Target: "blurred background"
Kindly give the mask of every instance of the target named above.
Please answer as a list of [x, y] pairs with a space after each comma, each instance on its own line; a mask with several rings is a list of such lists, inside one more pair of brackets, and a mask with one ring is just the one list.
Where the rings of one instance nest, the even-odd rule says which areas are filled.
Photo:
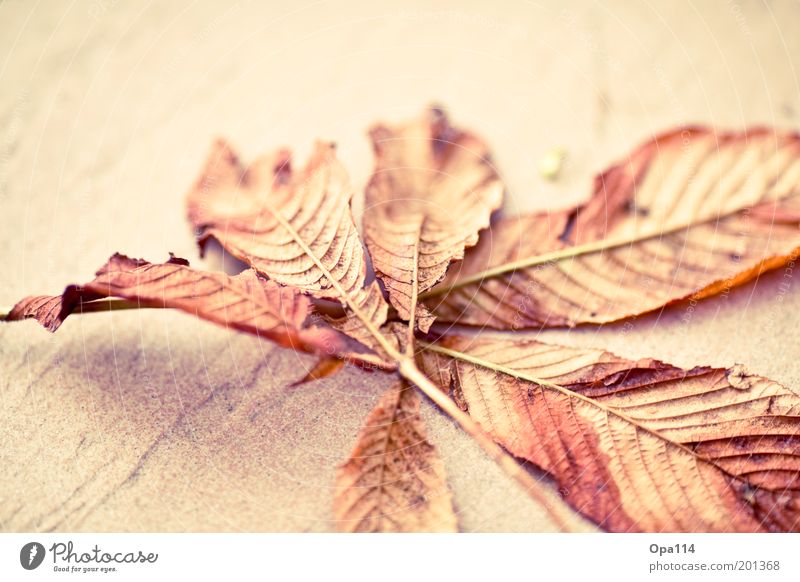
[[[796, 0], [540, 2], [174, 1], [170, 2], [5, 0], [0, 5], [0, 273], [0, 304], [10, 305], [26, 294], [58, 293], [66, 283], [85, 280], [115, 251], [160, 262], [170, 250], [202, 266], [185, 215], [184, 198], [215, 136], [228, 137], [246, 159], [287, 144], [303, 159], [317, 137], [334, 141], [359, 193], [373, 165], [366, 129], [375, 121], [400, 122], [418, 114], [433, 101], [446, 107], [454, 121], [485, 136], [509, 189], [508, 211], [566, 207], [587, 198], [592, 175], [656, 133], [678, 125], [699, 123], [728, 128], [761, 125], [800, 127], [800, 4]], [[216, 530], [283, 531], [330, 530], [333, 467], [347, 456], [362, 421], [388, 380], [352, 369], [300, 389], [288, 387], [310, 360], [176, 313], [142, 312], [75, 317], [53, 336], [31, 323], [0, 327], [0, 530]], [[625, 327], [550, 333], [547, 339], [609, 348], [626, 357], [654, 356], [680, 365], [745, 363], [752, 371], [800, 387], [800, 362], [787, 346], [796, 345], [800, 290], [775, 275], [692, 309], [657, 319], [644, 317]], [[470, 531], [537, 531], [552, 529], [543, 512], [498, 471], [462, 433], [428, 405], [424, 414], [447, 469], [463, 529]], [[541, 158], [556, 147], [567, 153], [558, 180], [545, 180], [538, 171]]]

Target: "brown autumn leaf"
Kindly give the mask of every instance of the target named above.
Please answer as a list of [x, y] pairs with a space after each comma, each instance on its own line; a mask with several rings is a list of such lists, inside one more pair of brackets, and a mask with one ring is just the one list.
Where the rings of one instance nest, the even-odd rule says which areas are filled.
[[178, 309], [220, 325], [260, 336], [292, 349], [340, 357], [369, 365], [383, 365], [383, 360], [352, 339], [332, 328], [320, 317], [315, 316], [310, 299], [294, 290], [263, 279], [251, 268], [236, 276], [193, 269], [186, 260], [172, 257], [166, 263], [156, 264], [116, 254], [98, 271], [95, 280], [83, 285], [70, 285], [61, 296], [36, 296], [23, 299], [6, 316], [9, 321], [33, 318], [54, 332], [72, 312], [79, 311], [84, 303], [107, 297], [126, 299], [144, 307], [166, 307]]
[[755, 532], [760, 531], [800, 531], [800, 396], [773, 381], [747, 373], [741, 365], [726, 370], [699, 366], [688, 371], [651, 359], [625, 360], [602, 350], [569, 348], [532, 341], [451, 337], [423, 352], [424, 368], [452, 390], [456, 399], [495, 439], [516, 456], [530, 461], [554, 476], [562, 495], [573, 507], [605, 529], [615, 531]]
[[465, 249], [477, 243], [479, 231], [488, 226], [492, 212], [502, 205], [504, 187], [489, 157], [488, 147], [480, 138], [469, 132], [451, 126], [444, 112], [433, 107], [421, 118], [401, 126], [375, 125], [370, 132], [376, 159], [375, 168], [365, 193], [364, 236], [376, 272], [388, 291], [390, 301], [401, 317], [426, 333], [435, 319], [425, 307], [417, 304], [417, 297], [443, 279], [450, 263], [463, 258]]
[[417, 392], [405, 382], [399, 381], [384, 394], [368, 417], [349, 458], [337, 471], [337, 488], [334, 500], [334, 513], [338, 530], [344, 532], [457, 532], [457, 521], [447, 483], [443, 465], [434, 446], [427, 440], [425, 427], [419, 413], [420, 398]]
[[704, 128], [690, 128], [666, 133], [633, 151], [629, 158], [596, 177], [592, 199], [573, 210], [500, 219], [468, 254], [461, 269], [429, 294], [427, 302], [441, 321], [506, 329], [534, 328], [610, 322], [652, 311], [687, 298], [698, 300], [747, 281], [798, 257], [800, 240], [800, 135], [766, 130], [720, 133]]
[[[254, 268], [237, 277], [194, 271], [178, 259], [166, 264], [187, 270], [188, 295], [164, 285], [157, 272], [162, 266], [133, 261], [117, 281], [114, 267], [87, 286], [68, 289], [62, 297], [29, 298], [17, 305], [8, 318], [34, 317], [55, 328], [72, 309], [96, 306], [95, 299], [112, 295], [134, 300], [134, 305], [174, 307], [296, 348], [389, 368], [419, 388], [473, 437], [491, 457], [547, 509], [558, 527], [568, 530], [567, 520], [541, 491], [541, 484], [491, 439], [553, 474], [572, 505], [609, 530], [746, 531], [798, 529], [797, 397], [776, 383], [744, 373], [741, 368], [682, 370], [651, 360], [632, 362], [595, 350], [574, 350], [530, 342], [446, 338], [436, 346], [419, 341], [426, 370], [443, 385], [452, 387], [452, 400], [422, 372], [409, 352], [415, 338], [402, 332], [428, 326], [430, 315], [422, 311], [423, 324], [414, 326], [410, 300], [404, 313], [390, 276], [378, 269], [408, 323], [387, 320], [388, 307], [377, 282], [367, 284], [365, 254], [350, 213], [350, 186], [330, 147], [320, 143], [305, 170], [292, 173], [284, 150], [244, 168], [226, 144], [219, 142], [190, 198], [190, 216], [202, 243], [212, 237]], [[599, 179], [609, 198], [598, 194], [580, 209], [496, 223], [466, 258], [467, 277], [429, 288], [422, 296], [447, 295], [437, 314], [458, 323], [486, 323], [504, 328], [606, 321], [657, 308], [682, 296], [642, 278], [639, 269], [650, 268], [665, 283], [664, 264], [700, 298], [778, 264], [797, 252], [796, 235], [800, 206], [795, 185], [798, 180], [798, 138], [764, 131], [718, 135], [704, 129], [668, 134], [634, 153], [630, 167], [615, 166]], [[414, 398], [398, 387], [397, 397], [385, 395], [424, 442]], [[337, 512], [352, 507], [352, 484], [364, 484], [354, 457], [341, 475], [353, 478], [340, 484]], [[427, 284], [419, 274], [433, 264], [422, 260], [423, 236], [411, 265], [419, 267], [409, 300]], [[325, 312], [308, 298], [333, 299], [347, 308], [343, 319]], [[407, 529], [429, 527], [423, 504], [400, 524]], [[353, 519], [354, 528], [387, 528], [392, 523], [373, 519], [380, 511]], [[617, 288], [591, 269], [622, 270]], [[219, 313], [245, 309], [256, 296], [257, 307], [230, 322]], [[247, 291], [229, 305], [226, 291], [246, 283]], [[310, 375], [330, 373], [331, 361], [324, 357]], [[374, 196], [395, 195], [403, 189], [384, 184]], [[740, 227], [741, 248], [730, 243], [732, 229]], [[598, 302], [597, 293], [617, 292], [615, 301]], [[404, 205], [390, 196], [385, 202], [400, 213]], [[486, 277], [497, 277], [478, 289], [469, 286]], [[378, 430], [370, 418], [363, 439]], [[627, 279], [624, 261], [629, 259], [635, 273]], [[512, 222], [526, 234], [508, 234]], [[398, 181], [418, 184], [403, 171]], [[474, 216], [488, 216], [493, 208], [483, 207]], [[386, 358], [380, 358], [363, 346], [378, 348]], [[141, 280], [140, 268], [156, 278]], [[550, 287], [559, 284], [566, 301]], [[337, 341], [320, 343], [320, 333]], [[387, 414], [383, 404], [373, 414]], [[489, 195], [480, 204], [494, 205]]]
[[338, 372], [345, 364], [344, 360], [333, 357], [324, 357], [319, 359], [313, 367], [307, 371], [306, 375], [301, 379], [293, 383], [292, 386], [299, 386], [303, 384], [331, 376]]
[[[215, 143], [200, 177], [188, 196], [189, 219], [196, 230], [201, 248], [213, 237], [230, 253], [270, 279], [321, 299], [331, 299], [342, 303], [351, 311], [346, 318], [331, 322], [343, 332], [374, 349], [380, 349], [368, 327], [380, 328], [387, 318], [388, 306], [377, 283], [366, 284], [367, 265], [364, 250], [350, 210], [352, 192], [346, 172], [335, 156], [335, 148], [331, 143], [318, 142], [307, 165], [300, 171], [293, 171], [289, 151], [281, 150], [258, 159], [248, 167], [244, 166], [228, 144], [220, 140]], [[365, 317], [354, 317], [353, 309]]]

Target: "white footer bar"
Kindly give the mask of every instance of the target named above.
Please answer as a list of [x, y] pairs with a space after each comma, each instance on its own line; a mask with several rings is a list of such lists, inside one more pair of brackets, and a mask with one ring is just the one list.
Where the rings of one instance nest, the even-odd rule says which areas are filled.
[[711, 580], [736, 580], [767, 581], [800, 581], [800, 534], [549, 534], [357, 535], [305, 534], [0, 534], [0, 580], [179, 580], [200, 577], [204, 580], [230, 576], [230, 580], [330, 580], [396, 582], [423, 580], [508, 580], [521, 581], [573, 579], [626, 581]]

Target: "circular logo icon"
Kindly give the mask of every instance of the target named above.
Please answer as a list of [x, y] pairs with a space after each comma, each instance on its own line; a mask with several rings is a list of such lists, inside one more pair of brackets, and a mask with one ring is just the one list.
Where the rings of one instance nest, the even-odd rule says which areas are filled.
[[45, 549], [43, 545], [37, 542], [30, 542], [23, 546], [20, 552], [20, 562], [23, 568], [27, 570], [33, 570], [40, 566], [45, 557]]

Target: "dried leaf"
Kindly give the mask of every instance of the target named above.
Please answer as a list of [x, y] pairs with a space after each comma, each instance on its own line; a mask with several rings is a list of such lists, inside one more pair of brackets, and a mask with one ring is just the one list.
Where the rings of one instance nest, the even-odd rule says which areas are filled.
[[369, 415], [359, 436], [357, 444], [346, 463], [337, 472], [337, 490], [334, 502], [334, 510], [338, 531], [352, 532], [457, 532], [457, 522], [452, 503], [452, 496], [447, 486], [443, 465], [433, 445], [428, 442], [424, 425], [419, 415], [420, 399], [416, 391], [403, 382], [399, 382], [382, 396], [378, 404]]
[[343, 367], [345, 362], [341, 359], [324, 357], [320, 359], [316, 363], [306, 374], [302, 379], [292, 384], [292, 386], [298, 386], [310, 382], [326, 378], [335, 374]]
[[366, 285], [366, 258], [350, 209], [352, 191], [345, 170], [336, 159], [333, 144], [318, 142], [306, 167], [297, 173], [291, 169], [289, 152], [282, 150], [261, 158], [246, 169], [226, 142], [217, 141], [199, 180], [189, 195], [189, 218], [197, 231], [201, 247], [213, 237], [230, 253], [271, 279], [322, 299], [331, 299], [358, 310], [364, 318], [349, 316], [332, 324], [372, 348], [379, 349], [368, 325], [377, 329], [386, 321], [388, 306], [377, 283]]
[[[615, 531], [800, 531], [800, 397], [774, 382], [748, 373], [741, 367], [681, 369], [649, 359], [629, 361], [601, 351], [548, 346], [534, 341], [445, 338], [438, 344], [425, 344], [419, 358], [450, 396], [433, 384], [412, 359], [415, 328], [427, 332], [434, 315], [416, 302], [423, 299], [446, 322], [485, 324], [504, 329], [606, 322], [657, 309], [682, 298], [707, 296], [796, 258], [800, 249], [800, 137], [763, 130], [722, 134], [691, 128], [659, 137], [598, 178], [593, 198], [580, 208], [501, 221], [468, 253], [463, 270], [437, 286], [451, 262], [462, 257], [501, 202], [502, 187], [480, 139], [452, 128], [438, 111], [429, 119], [395, 129], [379, 127], [372, 131], [378, 161], [367, 191], [365, 229], [375, 268], [399, 314], [410, 323], [387, 322], [388, 306], [378, 283], [367, 281], [367, 260], [351, 215], [349, 182], [330, 145], [320, 143], [303, 171], [292, 172], [287, 151], [279, 151], [245, 168], [224, 142], [218, 142], [189, 200], [189, 213], [202, 245], [212, 237], [252, 268], [236, 277], [195, 271], [179, 258], [158, 266], [117, 255], [84, 287], [69, 287], [61, 297], [29, 297], [15, 307], [6, 319], [33, 317], [54, 330], [73, 311], [98, 305], [100, 297], [119, 297], [144, 306], [171, 307], [323, 357], [303, 381], [328, 375], [341, 365], [329, 355], [395, 370], [405, 379], [385, 394], [367, 421], [354, 452], [338, 474], [335, 513], [343, 531], [456, 531], [456, 521], [441, 462], [427, 439], [419, 414], [419, 397], [404, 381], [415, 384], [465, 429], [490, 456], [550, 511], [559, 528], [569, 529], [569, 521], [542, 491], [541, 485], [508, 454], [531, 461], [552, 474], [567, 502], [603, 527]], [[346, 307], [344, 317], [321, 311], [327, 299]]]
[[422, 305], [417, 306], [417, 295], [431, 288], [444, 277], [448, 267], [452, 262], [463, 258], [465, 249], [478, 241], [478, 232], [488, 226], [491, 213], [502, 204], [503, 186], [490, 160], [487, 145], [475, 135], [452, 127], [441, 109], [432, 109], [422, 118], [400, 127], [376, 126], [370, 131], [376, 158], [376, 167], [366, 190], [364, 221], [365, 240], [375, 269], [389, 293], [390, 301], [404, 320], [413, 320], [413, 310], [418, 328], [427, 332], [434, 318]]
[[593, 198], [576, 210], [504, 219], [496, 223], [466, 259], [458, 280], [450, 279], [429, 295], [446, 294], [445, 299], [431, 297], [427, 302], [442, 321], [507, 329], [533, 328], [609, 322], [656, 310], [668, 304], [689, 298], [697, 300], [723, 291], [797, 258], [800, 245], [800, 136], [763, 131], [717, 134], [707, 129], [688, 129], [665, 134], [634, 151], [628, 160], [609, 169], [596, 179]]
[[564, 498], [577, 510], [610, 531], [691, 531], [711, 532], [800, 531], [800, 397], [773, 381], [749, 374], [740, 366], [725, 370], [703, 367], [684, 370], [650, 359], [629, 361], [600, 350], [568, 348], [531, 341], [452, 338], [424, 353], [425, 368], [451, 383], [463, 396], [470, 414], [513, 455], [529, 460], [553, 475]]
[[133, 301], [144, 307], [164, 307], [175, 308], [227, 327], [257, 335], [292, 349], [337, 356], [372, 365], [382, 364], [382, 360], [355, 341], [335, 330], [314, 314], [310, 299], [294, 290], [263, 279], [251, 269], [232, 277], [223, 273], [199, 271], [190, 267], [187, 261], [173, 257], [166, 263], [156, 264], [116, 254], [98, 271], [95, 280], [81, 286], [69, 286], [61, 296], [45, 296], [29, 297], [19, 302], [6, 317], [9, 321], [34, 318], [51, 331], [55, 331], [70, 313], [80, 309], [82, 303], [106, 297], [116, 297]]

